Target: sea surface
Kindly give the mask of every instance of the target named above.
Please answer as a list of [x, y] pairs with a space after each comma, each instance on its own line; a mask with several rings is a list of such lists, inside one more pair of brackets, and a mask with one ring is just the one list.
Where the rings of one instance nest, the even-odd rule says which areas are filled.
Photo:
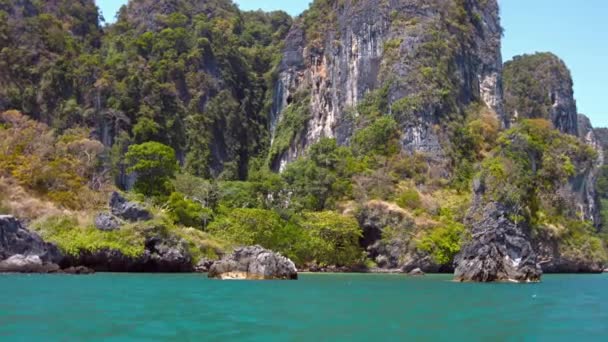
[[463, 284], [451, 282], [448, 275], [430, 275], [420, 278], [411, 278], [401, 275], [341, 274], [301, 274], [299, 281], [226, 281], [210, 280], [204, 275], [173, 275], [97, 274], [90, 276], [43, 275], [0, 275], [0, 341], [432, 341], [436, 340], [469, 341], [608, 341], [608, 275], [546, 275], [541, 284]]

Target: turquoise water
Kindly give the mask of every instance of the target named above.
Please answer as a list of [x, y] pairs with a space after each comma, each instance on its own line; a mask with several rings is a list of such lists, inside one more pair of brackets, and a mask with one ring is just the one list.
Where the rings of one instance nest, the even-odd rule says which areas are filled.
[[327, 341], [346, 340], [350, 341], [433, 340], [472, 341], [476, 340], [549, 341], [578, 339], [582, 341], [608, 341], [608, 275], [574, 275], [544, 276], [544, 283], [529, 285], [501, 284], [462, 284], [450, 282], [450, 276], [435, 275], [418, 278], [409, 278], [399, 275], [359, 275], [345, 274], [301, 275], [300, 281], [284, 282], [249, 282], [208, 280], [204, 275], [167, 275], [98, 274], [91, 276], [29, 275], [0, 275], [0, 341], [142, 341], [146, 340], [207, 341]]

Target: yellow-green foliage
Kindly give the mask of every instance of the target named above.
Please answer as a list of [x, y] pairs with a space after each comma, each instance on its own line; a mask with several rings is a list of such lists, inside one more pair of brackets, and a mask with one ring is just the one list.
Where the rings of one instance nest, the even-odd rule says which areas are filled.
[[144, 237], [140, 229], [141, 223], [136, 225], [128, 225], [119, 230], [107, 232], [99, 230], [92, 226], [80, 227], [77, 218], [66, 216], [53, 216], [53, 217], [42, 219], [33, 223], [32, 228], [40, 234], [44, 240], [56, 244], [64, 253], [72, 255], [77, 255], [81, 252], [93, 252], [107, 249], [119, 251], [127, 256], [133, 257], [137, 257], [143, 254], [144, 250]]
[[416, 189], [411, 188], [407, 188], [400, 193], [396, 199], [396, 203], [401, 207], [405, 209], [419, 209], [422, 205], [421, 199], [420, 195]]
[[220, 256], [231, 250], [232, 245], [209, 234], [193, 228], [184, 228], [176, 227], [175, 233], [182, 238], [188, 243], [188, 250], [195, 264], [203, 258], [214, 260], [219, 259]]
[[103, 194], [90, 189], [87, 184], [94, 185], [98, 188], [103, 188], [105, 184], [92, 184], [95, 177], [98, 160], [98, 156], [103, 152], [104, 148], [101, 143], [88, 139], [88, 131], [81, 129], [67, 130], [62, 136], [56, 137], [46, 125], [36, 122], [15, 111], [9, 111], [0, 114], [0, 121], [3, 125], [0, 131], [0, 175], [17, 180], [19, 184], [28, 190], [32, 191], [45, 198], [70, 209], [85, 209], [99, 206]]
[[454, 221], [450, 212], [446, 210], [441, 215], [439, 225], [426, 232], [423, 237], [417, 241], [417, 248], [430, 254], [436, 263], [444, 265], [450, 263], [456, 254], [460, 251], [466, 235], [466, 229], [464, 225], [458, 222]]
[[326, 211], [305, 214], [301, 223], [309, 244], [308, 253], [310, 253], [310, 258], [320, 264], [327, 265], [351, 266], [360, 263], [363, 259], [363, 251], [359, 245], [359, 239], [363, 236], [362, 231], [357, 222], [354, 218], [345, 216], [334, 212]]

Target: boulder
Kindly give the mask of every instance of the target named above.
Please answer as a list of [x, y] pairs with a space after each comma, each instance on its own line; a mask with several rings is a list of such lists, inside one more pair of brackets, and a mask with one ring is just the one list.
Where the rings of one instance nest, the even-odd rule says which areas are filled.
[[100, 230], [105, 231], [111, 231], [120, 229], [123, 224], [119, 218], [109, 213], [100, 213], [95, 219], [95, 227]]
[[194, 268], [195, 272], [200, 273], [208, 273], [211, 267], [215, 262], [215, 260], [203, 259], [201, 260], [200, 260]]
[[92, 269], [87, 267], [81, 266], [78, 266], [74, 267], [70, 267], [62, 270], [58, 273], [68, 274], [79, 275], [84, 275], [93, 274], [96, 272]]
[[144, 221], [152, 219], [152, 214], [139, 203], [127, 201], [124, 197], [117, 192], [115, 192], [111, 195], [110, 204], [111, 213], [116, 216], [131, 222]]
[[490, 202], [479, 211], [474, 212], [472, 216], [475, 217], [470, 223], [473, 236], [470, 242], [465, 245], [455, 259], [455, 281], [488, 282], [500, 281], [521, 282], [539, 282], [543, 271], [537, 261], [537, 256], [523, 227], [512, 221], [509, 216], [510, 210], [498, 203]]
[[44, 263], [59, 263], [64, 256], [55, 245], [44, 242], [39, 235], [26, 229], [19, 220], [12, 216], [2, 215], [0, 218], [0, 260], [5, 260], [15, 255], [21, 255], [25, 257], [36, 256]]
[[259, 246], [251, 246], [236, 249], [232, 254], [213, 264], [210, 269], [208, 274], [209, 278], [224, 279], [270, 280], [295, 280], [299, 277], [294, 263], [287, 258], [279, 254], [263, 248]]
[[25, 256], [20, 254], [16, 254], [3, 261], [0, 261], [0, 273], [54, 273], [60, 270], [57, 264], [49, 262], [44, 262], [39, 256], [35, 255]]
[[424, 276], [425, 274], [420, 268], [416, 268], [408, 273], [409, 276]]

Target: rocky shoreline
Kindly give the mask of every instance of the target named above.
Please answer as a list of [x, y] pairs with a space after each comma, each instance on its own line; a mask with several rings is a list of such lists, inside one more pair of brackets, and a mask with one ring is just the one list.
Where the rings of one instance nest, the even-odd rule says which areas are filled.
[[[65, 255], [54, 245], [45, 241], [37, 234], [29, 230], [14, 216], [0, 216], [0, 273], [84, 274], [99, 272], [164, 273], [208, 273], [210, 278], [225, 279], [297, 279], [297, 273], [356, 273], [422, 275], [429, 273], [437, 273], [448, 274], [453, 273], [448, 271], [442, 272], [435, 267], [409, 267], [395, 268], [337, 267], [333, 266], [325, 267], [308, 266], [297, 270], [294, 263], [281, 255], [257, 246], [237, 248], [234, 252], [220, 260], [202, 260], [195, 266], [184, 242], [171, 238], [152, 237], [146, 240], [144, 254], [138, 257], [129, 257], [116, 250], [102, 250], [71, 255]], [[589, 265], [585, 263], [560, 259], [546, 262], [539, 266], [544, 273], [597, 273], [608, 272], [604, 265], [597, 264]], [[504, 277], [488, 278], [469, 276], [472, 281], [504, 281], [515, 280], [525, 282], [540, 279], [516, 278]], [[464, 277], [459, 278], [458, 272], [455, 279], [465, 281]], [[466, 249], [462, 252], [466, 255]]]

